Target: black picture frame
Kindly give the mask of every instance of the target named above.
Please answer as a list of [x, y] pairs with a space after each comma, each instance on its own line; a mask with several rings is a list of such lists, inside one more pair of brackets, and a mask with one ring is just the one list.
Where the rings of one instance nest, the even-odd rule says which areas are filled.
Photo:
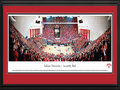
[[[119, 26], [120, 22], [120, 1], [118, 0], [39, 0], [41, 1], [37, 0], [32, 1], [34, 0], [1, 0], [0, 3], [0, 50], [1, 48], [0, 53], [0, 89], [21, 89], [19, 90], [28, 89], [73, 89], [71, 90], [80, 89], [120, 89], [120, 64], [119, 66], [120, 60], [120, 54], [119, 56], [120, 50], [120, 24]], [[24, 84], [20, 85], [14, 84], [15, 85], [10, 84], [12, 85], [4, 85], [3, 82], [3, 6], [6, 5], [14, 5], [12, 6], [17, 5], [39, 5], [43, 6], [45, 5], [52, 6], [61, 5], [59, 6], [66, 5], [79, 5], [83, 6], [88, 5], [94, 6], [99, 5], [105, 6], [103, 5], [117, 5], [117, 85], [88, 85], [67, 85], [63, 84], [59, 85], [49, 85], [51, 84], [43, 85], [45, 84], [39, 85], [22, 85]]]

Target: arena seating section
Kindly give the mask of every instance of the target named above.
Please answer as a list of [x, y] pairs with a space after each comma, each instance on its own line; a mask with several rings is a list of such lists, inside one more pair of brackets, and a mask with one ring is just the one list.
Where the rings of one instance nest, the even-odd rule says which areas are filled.
[[50, 39], [52, 42], [52, 39], [55, 43], [55, 39], [53, 38], [54, 34], [54, 29], [51, 29], [55, 26], [51, 25], [45, 25], [44, 31], [42, 36], [40, 35], [36, 37], [33, 37], [28, 39], [23, 37], [21, 33], [11, 24], [10, 23], [9, 36], [9, 57], [10, 61], [91, 61], [106, 61], [106, 60], [110, 61], [111, 59], [111, 39], [111, 28], [110, 28], [96, 40], [92, 41], [91, 42], [83, 37], [79, 36], [77, 30], [76, 26], [74, 25], [60, 25], [62, 32], [61, 30], [60, 42], [66, 43], [64, 42], [67, 41], [72, 41], [70, 42], [73, 47], [73, 50], [76, 52], [74, 53], [66, 56], [62, 55], [57, 55], [47, 53], [42, 51], [42, 50], [47, 44], [47, 40], [46, 38]]
[[66, 24], [61, 24], [59, 25], [60, 29], [60, 39], [58, 40], [55, 39], [54, 33], [54, 29], [55, 25], [53, 24], [47, 24], [44, 26], [43, 33], [43, 37], [48, 39], [52, 41], [53, 41], [57, 42], [55, 41], [65, 42], [70, 41], [78, 37], [78, 31], [76, 23], [75, 25], [73, 24], [70, 25]]

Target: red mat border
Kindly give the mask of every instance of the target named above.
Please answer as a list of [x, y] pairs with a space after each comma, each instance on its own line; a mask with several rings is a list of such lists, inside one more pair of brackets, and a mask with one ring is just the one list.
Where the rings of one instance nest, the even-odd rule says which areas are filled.
[[[117, 6], [3, 6], [3, 84], [117, 84]], [[111, 74], [8, 74], [7, 71], [7, 43], [7, 14], [10, 13], [112, 13], [113, 15], [113, 73]]]

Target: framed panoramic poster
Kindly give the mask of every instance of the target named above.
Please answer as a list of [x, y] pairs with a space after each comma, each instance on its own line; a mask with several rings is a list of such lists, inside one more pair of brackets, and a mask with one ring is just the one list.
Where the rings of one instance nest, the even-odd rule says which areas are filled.
[[119, 67], [118, 63], [120, 62], [118, 53], [119, 53], [119, 21], [119, 6], [118, 8], [119, 3], [118, 1], [112, 2], [114, 1], [89, 1], [89, 5], [86, 1], [74, 1], [30, 1], [28, 2], [28, 0], [24, 1], [6, 1], [2, 0], [1, 3], [1, 33], [2, 43], [1, 62], [2, 83], [3, 87], [11, 85], [15, 88], [14, 85], [19, 87], [20, 86], [29, 87], [31, 86], [39, 88], [43, 87], [47, 88], [46, 86], [51, 87], [60, 86], [62, 90], [66, 85], [69, 89], [71, 85], [73, 89], [76, 85], [80, 88], [79, 86], [85, 86], [81, 88], [88, 88], [86, 86], [97, 86], [106, 86], [107, 88], [111, 87], [116, 88], [119, 84], [119, 79], [117, 78], [119, 75]]

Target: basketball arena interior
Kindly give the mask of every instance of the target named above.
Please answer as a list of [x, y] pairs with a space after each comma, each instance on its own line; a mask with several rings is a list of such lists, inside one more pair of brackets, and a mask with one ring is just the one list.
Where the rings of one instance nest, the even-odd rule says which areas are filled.
[[112, 25], [111, 23], [112, 17], [108, 15], [92, 15], [42, 15], [9, 15], [8, 18], [8, 24], [9, 22], [8, 29], [9, 33], [8, 31], [9, 55], [9, 61], [111, 61], [111, 44], [112, 38], [111, 40], [112, 34]]

